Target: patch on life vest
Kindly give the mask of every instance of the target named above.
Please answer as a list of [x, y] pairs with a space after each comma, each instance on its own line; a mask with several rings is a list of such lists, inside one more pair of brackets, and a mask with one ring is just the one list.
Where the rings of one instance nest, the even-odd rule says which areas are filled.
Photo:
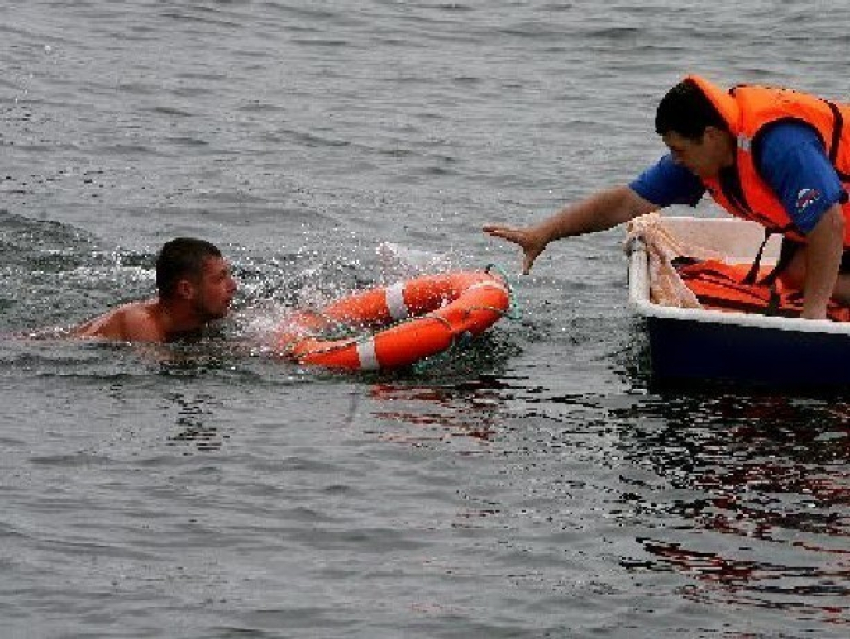
[[796, 202], [796, 210], [801, 213], [805, 211], [808, 207], [819, 200], [821, 195], [817, 189], [811, 188], [805, 188], [798, 191]]

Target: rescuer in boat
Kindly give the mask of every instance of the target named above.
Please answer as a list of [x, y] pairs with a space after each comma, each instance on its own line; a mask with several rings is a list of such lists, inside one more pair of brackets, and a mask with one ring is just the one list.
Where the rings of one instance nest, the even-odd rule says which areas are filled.
[[845, 188], [850, 181], [850, 106], [787, 89], [742, 85], [727, 91], [698, 76], [689, 76], [671, 89], [659, 103], [654, 126], [670, 152], [629, 184], [608, 188], [564, 209], [535, 225], [522, 228], [488, 224], [483, 231], [518, 244], [524, 251], [523, 272], [528, 273], [537, 256], [554, 240], [608, 229], [637, 217], [675, 204], [695, 205], [707, 191], [719, 205], [735, 216], [760, 222], [768, 233], [781, 233], [784, 238], [776, 272], [786, 284], [804, 291], [802, 318], [824, 319], [830, 297], [842, 305], [850, 305], [850, 206]]
[[114, 341], [164, 343], [196, 336], [206, 325], [227, 315], [236, 290], [236, 285], [227, 262], [215, 245], [200, 239], [179, 237], [165, 243], [158, 254], [156, 261], [156, 282], [158, 297], [126, 304], [70, 330], [70, 337], [104, 339]]

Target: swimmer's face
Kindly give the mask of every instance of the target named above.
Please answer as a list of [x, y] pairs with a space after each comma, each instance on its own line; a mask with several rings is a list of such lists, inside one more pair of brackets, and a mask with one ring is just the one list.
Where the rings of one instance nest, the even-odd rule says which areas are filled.
[[220, 319], [227, 315], [237, 288], [236, 282], [232, 276], [229, 265], [226, 260], [220, 257], [207, 257], [204, 261], [202, 271], [199, 279], [195, 284], [195, 308], [199, 316], [206, 320]]

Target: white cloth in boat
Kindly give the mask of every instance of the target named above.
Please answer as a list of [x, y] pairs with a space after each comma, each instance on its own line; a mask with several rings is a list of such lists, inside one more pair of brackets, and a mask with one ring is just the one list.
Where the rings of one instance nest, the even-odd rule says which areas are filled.
[[695, 295], [680, 278], [672, 263], [677, 256], [686, 256], [701, 259], [715, 259], [724, 260], [724, 256], [716, 251], [682, 241], [674, 236], [664, 225], [663, 217], [658, 213], [651, 213], [631, 220], [628, 225], [626, 247], [632, 246], [634, 240], [641, 240], [645, 245], [647, 251], [651, 302], [662, 305], [683, 308], [702, 308]]

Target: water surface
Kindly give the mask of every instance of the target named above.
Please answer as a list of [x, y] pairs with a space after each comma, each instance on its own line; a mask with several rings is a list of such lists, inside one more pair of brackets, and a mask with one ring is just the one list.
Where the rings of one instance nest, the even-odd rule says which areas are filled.
[[[6, 339], [0, 343], [0, 491], [0, 618], [9, 637], [845, 637], [849, 621], [848, 399], [737, 389], [658, 389], [649, 383], [642, 326], [627, 310], [621, 230], [553, 244], [528, 277], [519, 277], [517, 252], [479, 232], [486, 221], [530, 222], [595, 189], [628, 180], [664, 150], [652, 132], [655, 102], [681, 75], [697, 71], [722, 84], [767, 81], [846, 98], [849, 9], [844, 4], [645, 2], [358, 2], [89, 0], [84, 2], [11, 1], [0, 7], [0, 252], [0, 333], [71, 324], [153, 290], [153, 257], [163, 241], [184, 233], [218, 243], [233, 263], [241, 288], [227, 336], [261, 333], [287, 308], [320, 304], [340, 294], [430, 268], [476, 268], [492, 262], [511, 274], [522, 319], [501, 321], [485, 338], [409, 370], [383, 374], [337, 374], [302, 368], [216, 340], [177, 351], [167, 365], [125, 346]], [[394, 243], [401, 258], [387, 260], [380, 244]]]

